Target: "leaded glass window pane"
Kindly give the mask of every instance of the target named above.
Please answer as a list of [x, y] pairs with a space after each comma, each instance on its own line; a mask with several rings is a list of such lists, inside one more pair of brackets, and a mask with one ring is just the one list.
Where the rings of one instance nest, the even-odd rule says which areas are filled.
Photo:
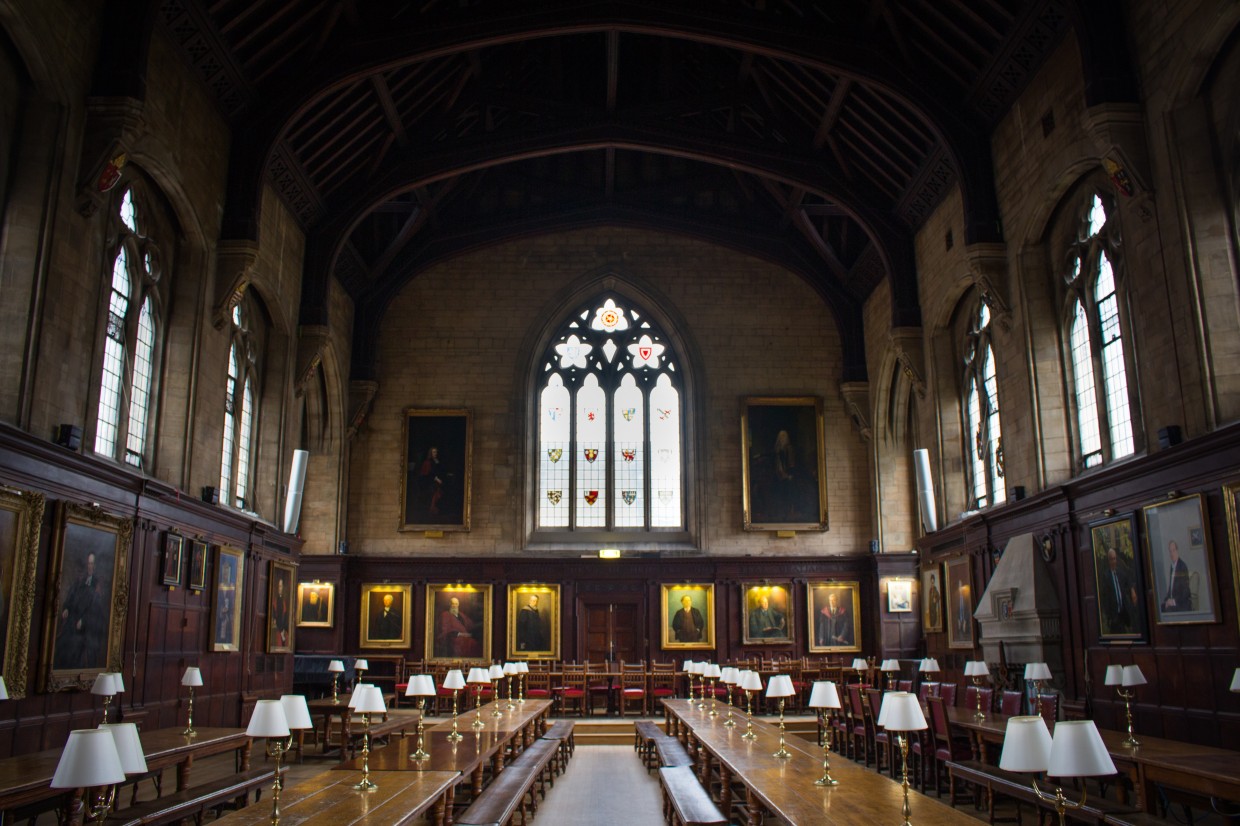
[[230, 349], [228, 375], [226, 384], [224, 429], [223, 434], [220, 490], [226, 498], [231, 488], [234, 454], [236, 418], [236, 403], [239, 373], [237, 346], [235, 342]]
[[632, 373], [624, 376], [614, 398], [614, 451], [615, 482], [613, 503], [616, 527], [631, 528], [644, 526], [646, 501], [644, 485], [646, 460], [644, 432], [644, 400]]
[[987, 343], [983, 362], [984, 386], [988, 410], [987, 420], [988, 468], [994, 502], [1003, 501], [1006, 497], [1002, 451], [1001, 425], [1000, 421], [997, 386], [997, 378], [993, 348]]
[[150, 395], [153, 379], [153, 358], [155, 339], [155, 329], [152, 302], [149, 296], [143, 303], [140, 315], [134, 357], [134, 363], [127, 438], [126, 462], [141, 468], [143, 462]]
[[652, 505], [652, 524], [656, 527], [671, 527], [680, 525], [682, 520], [682, 466], [679, 434], [681, 430], [679, 394], [666, 374], [659, 377], [651, 396]]
[[539, 456], [539, 524], [548, 527], [568, 527], [570, 508], [569, 470], [572, 459], [570, 420], [571, 405], [568, 392], [559, 374], [552, 374], [540, 395]]
[[1071, 331], [1071, 344], [1076, 393], [1078, 428], [1083, 458], [1085, 467], [1092, 467], [1102, 463], [1101, 442], [1097, 410], [1092, 357], [1088, 331], [1088, 322], [1083, 304], [1078, 301]]
[[576, 455], [577, 525], [583, 527], [601, 527], [607, 525], [606, 512], [607, 469], [608, 465], [606, 396], [599, 386], [597, 375], [591, 374], [586, 376], [583, 386], [577, 393], [577, 414], [576, 421], [578, 449]]

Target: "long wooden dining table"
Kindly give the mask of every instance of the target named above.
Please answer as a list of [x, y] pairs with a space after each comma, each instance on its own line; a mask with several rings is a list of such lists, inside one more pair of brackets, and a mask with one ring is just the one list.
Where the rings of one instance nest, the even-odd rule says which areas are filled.
[[[698, 756], [696, 767], [702, 779], [708, 780], [712, 762], [718, 765], [721, 791], [720, 809], [731, 818], [733, 780], [743, 784], [746, 790], [745, 810], [748, 826], [758, 826], [767, 811], [791, 826], [891, 822], [900, 817], [904, 799], [901, 784], [843, 758], [831, 761], [831, 775], [840, 782], [838, 786], [817, 786], [814, 782], [822, 776], [823, 750], [797, 736], [785, 736], [785, 746], [792, 756], [784, 760], [773, 756], [780, 743], [779, 727], [764, 720], [753, 719], [754, 740], [742, 739], [747, 724], [744, 715], [734, 717], [735, 728], [726, 728], [724, 714], [713, 718], [688, 700], [663, 700], [669, 732], [678, 734]], [[937, 800], [911, 790], [909, 796], [913, 821], [921, 826], [948, 824], [976, 824], [976, 820]]]

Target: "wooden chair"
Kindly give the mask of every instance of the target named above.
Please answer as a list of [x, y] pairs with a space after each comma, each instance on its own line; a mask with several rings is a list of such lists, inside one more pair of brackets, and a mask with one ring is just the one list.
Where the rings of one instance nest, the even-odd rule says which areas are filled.
[[928, 700], [932, 717], [935, 737], [934, 768], [935, 794], [940, 794], [942, 778], [946, 762], [953, 761], [971, 760], [973, 755], [972, 747], [967, 737], [954, 731], [947, 714], [944, 700], [940, 697], [933, 697]]
[[895, 776], [894, 767], [893, 751], [894, 739], [877, 721], [880, 714], [883, 692], [876, 689], [870, 689], [865, 692], [867, 703], [866, 712], [869, 735], [874, 743], [876, 770], [882, 774], [885, 757], [889, 773]]
[[656, 709], [658, 701], [664, 698], [676, 697], [676, 664], [672, 662], [651, 662], [650, 667], [651, 672], [649, 683], [651, 706]]
[[913, 680], [897, 680], [897, 690], [903, 692], [911, 692], [912, 690]]
[[955, 707], [957, 703], [957, 684], [953, 683], [939, 683], [938, 695], [943, 699], [946, 706]]
[[1059, 702], [1059, 694], [1039, 694], [1037, 698], [1038, 711], [1044, 719], [1049, 730], [1053, 731], [1058, 718]]
[[640, 713], [643, 717], [649, 714], [649, 694], [645, 662], [629, 663], [620, 662], [619, 705], [620, 716], [624, 717], [630, 704], [635, 702], [640, 708]]
[[938, 696], [938, 690], [941, 683], [933, 682], [922, 682], [919, 688], [918, 694], [920, 702], [924, 705], [929, 696]]
[[546, 662], [528, 662], [529, 671], [525, 676], [525, 697], [533, 699], [547, 699], [552, 696], [551, 687], [551, 673], [550, 664]]
[[978, 696], [980, 693], [980, 707], [983, 712], [988, 712], [993, 711], [993, 688], [983, 688], [972, 686], [966, 688], [964, 703], [964, 708], [969, 709], [976, 709], [978, 706]]
[[847, 686], [849, 703], [850, 723], [849, 737], [852, 747], [852, 757], [855, 761], [860, 757], [863, 763], [868, 766], [870, 759], [870, 743], [866, 721], [865, 703], [861, 691], [861, 686], [855, 682]]
[[557, 689], [556, 697], [560, 704], [560, 713], [567, 714], [569, 705], [576, 704], [579, 715], [583, 717], [587, 715], [587, 706], [589, 701], [588, 684], [588, 668], [587, 664], [565, 663], [562, 666], [562, 685]]
[[1022, 708], [1023, 693], [1019, 691], [1004, 690], [1001, 694], [1000, 701], [1000, 713], [1007, 716], [1013, 716], [1021, 714]]

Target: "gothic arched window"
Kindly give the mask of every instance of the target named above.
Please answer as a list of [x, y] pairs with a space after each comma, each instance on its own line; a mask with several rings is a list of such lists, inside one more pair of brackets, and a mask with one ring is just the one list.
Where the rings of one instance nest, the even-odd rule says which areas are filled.
[[979, 299], [972, 313], [964, 345], [965, 370], [963, 379], [966, 444], [966, 470], [969, 486], [971, 507], [980, 508], [1003, 501], [1006, 497], [1003, 448], [995, 357], [991, 341], [992, 312], [984, 299]]
[[254, 465], [257, 444], [259, 383], [262, 354], [261, 324], [258, 311], [248, 294], [238, 302], [231, 314], [231, 339], [224, 404], [224, 427], [220, 484], [221, 501], [240, 509], [253, 511]]

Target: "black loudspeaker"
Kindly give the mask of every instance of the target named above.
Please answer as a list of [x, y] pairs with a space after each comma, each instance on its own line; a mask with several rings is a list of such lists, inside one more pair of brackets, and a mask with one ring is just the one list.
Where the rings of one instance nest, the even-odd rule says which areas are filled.
[[203, 486], [201, 493], [201, 499], [205, 502], [211, 504], [219, 504], [219, 488], [212, 486]]
[[877, 554], [879, 551], [879, 542], [876, 538], [869, 541], [869, 549], [872, 554]]
[[59, 424], [55, 430], [55, 440], [56, 444], [74, 451], [79, 451], [81, 447], [82, 437], [82, 429], [78, 426], [70, 424]]
[[1182, 440], [1181, 430], [1179, 426], [1169, 425], [1158, 430], [1159, 447], [1163, 449], [1171, 447], [1180, 444]]
[[1023, 486], [1015, 486], [1012, 491], [1013, 495], [1013, 500], [1016, 501], [1023, 500], [1026, 495], [1026, 488]]

